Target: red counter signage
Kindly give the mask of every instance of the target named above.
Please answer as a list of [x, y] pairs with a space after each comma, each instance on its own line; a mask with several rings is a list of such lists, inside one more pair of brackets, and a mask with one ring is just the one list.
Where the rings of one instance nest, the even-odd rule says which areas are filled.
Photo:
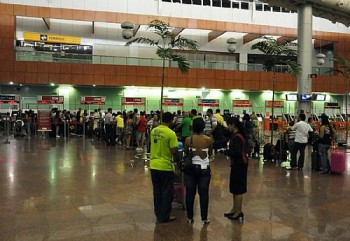
[[20, 96], [18, 95], [0, 95], [0, 104], [6, 104], [15, 105], [20, 103]]
[[145, 102], [146, 98], [142, 97], [122, 97], [122, 105], [145, 105]]
[[233, 100], [233, 107], [240, 107], [251, 108], [252, 106], [252, 104], [250, 100]]
[[38, 131], [51, 131], [51, 112], [48, 110], [38, 110], [37, 122], [38, 124]]
[[49, 95], [47, 96], [38, 96], [38, 104], [48, 105], [51, 104], [63, 104], [64, 102], [64, 96], [59, 96]]
[[105, 105], [106, 97], [98, 96], [84, 96], [82, 97], [81, 98], [81, 102], [79, 102], [83, 105]]
[[198, 106], [202, 106], [217, 107], [219, 106], [219, 99], [198, 99]]
[[[274, 108], [284, 108], [284, 101], [274, 101]], [[272, 108], [272, 101], [265, 101], [265, 107], [268, 108]]]
[[163, 98], [163, 106], [183, 106], [183, 98]]

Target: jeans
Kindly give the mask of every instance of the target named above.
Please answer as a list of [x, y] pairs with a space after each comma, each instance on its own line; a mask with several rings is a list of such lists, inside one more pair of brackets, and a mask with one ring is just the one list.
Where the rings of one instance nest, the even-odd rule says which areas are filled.
[[210, 169], [209, 166], [207, 170], [202, 170], [202, 173], [188, 175], [188, 174], [185, 175], [186, 195], [186, 203], [187, 215], [188, 219], [193, 219], [194, 212], [193, 209], [195, 196], [197, 191], [198, 186], [198, 190], [200, 202], [201, 218], [202, 220], [206, 220], [208, 215], [209, 193], [209, 187], [211, 176]]
[[157, 220], [163, 221], [169, 219], [172, 208], [172, 203], [174, 195], [174, 171], [163, 171], [151, 169], [151, 175], [153, 187], [154, 206], [154, 210]]
[[330, 147], [330, 145], [319, 143], [318, 148], [320, 155], [321, 159], [321, 163], [322, 171], [329, 171], [330, 163], [329, 165], [328, 155], [328, 151]]
[[[305, 149], [307, 145], [307, 143], [303, 143], [295, 142], [294, 143], [292, 147], [291, 156], [291, 167], [296, 167], [298, 166], [298, 168], [303, 168], [304, 164], [305, 153]], [[297, 154], [299, 150], [300, 154], [298, 161], [298, 165], [297, 163], [296, 161], [297, 157]]]

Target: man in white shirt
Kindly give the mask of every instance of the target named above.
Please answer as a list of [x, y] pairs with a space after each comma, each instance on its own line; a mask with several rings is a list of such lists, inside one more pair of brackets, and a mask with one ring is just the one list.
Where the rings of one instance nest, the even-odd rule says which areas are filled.
[[[302, 170], [303, 166], [304, 166], [305, 150], [308, 140], [308, 133], [312, 131], [314, 131], [313, 130], [309, 124], [305, 122], [306, 118], [306, 115], [302, 113], [303, 114], [299, 114], [298, 121], [297, 123], [293, 125], [292, 130], [295, 131], [295, 139], [291, 152], [291, 169], [295, 169]], [[300, 151], [300, 155], [298, 161], [298, 163], [296, 162], [297, 156], [298, 151]]]

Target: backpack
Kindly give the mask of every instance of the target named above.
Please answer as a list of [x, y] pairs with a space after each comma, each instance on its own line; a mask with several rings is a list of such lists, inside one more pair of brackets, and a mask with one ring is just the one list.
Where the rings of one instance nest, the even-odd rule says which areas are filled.
[[215, 141], [229, 138], [231, 134], [229, 130], [221, 124], [218, 121], [217, 125], [214, 130], [212, 130], [211, 134], [214, 140]]

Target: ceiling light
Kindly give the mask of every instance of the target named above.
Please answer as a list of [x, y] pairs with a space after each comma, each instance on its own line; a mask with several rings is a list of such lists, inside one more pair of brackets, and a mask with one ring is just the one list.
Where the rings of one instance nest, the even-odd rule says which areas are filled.
[[13, 85], [15, 83], [11, 81], [11, 82], [8, 83], [11, 85]]

